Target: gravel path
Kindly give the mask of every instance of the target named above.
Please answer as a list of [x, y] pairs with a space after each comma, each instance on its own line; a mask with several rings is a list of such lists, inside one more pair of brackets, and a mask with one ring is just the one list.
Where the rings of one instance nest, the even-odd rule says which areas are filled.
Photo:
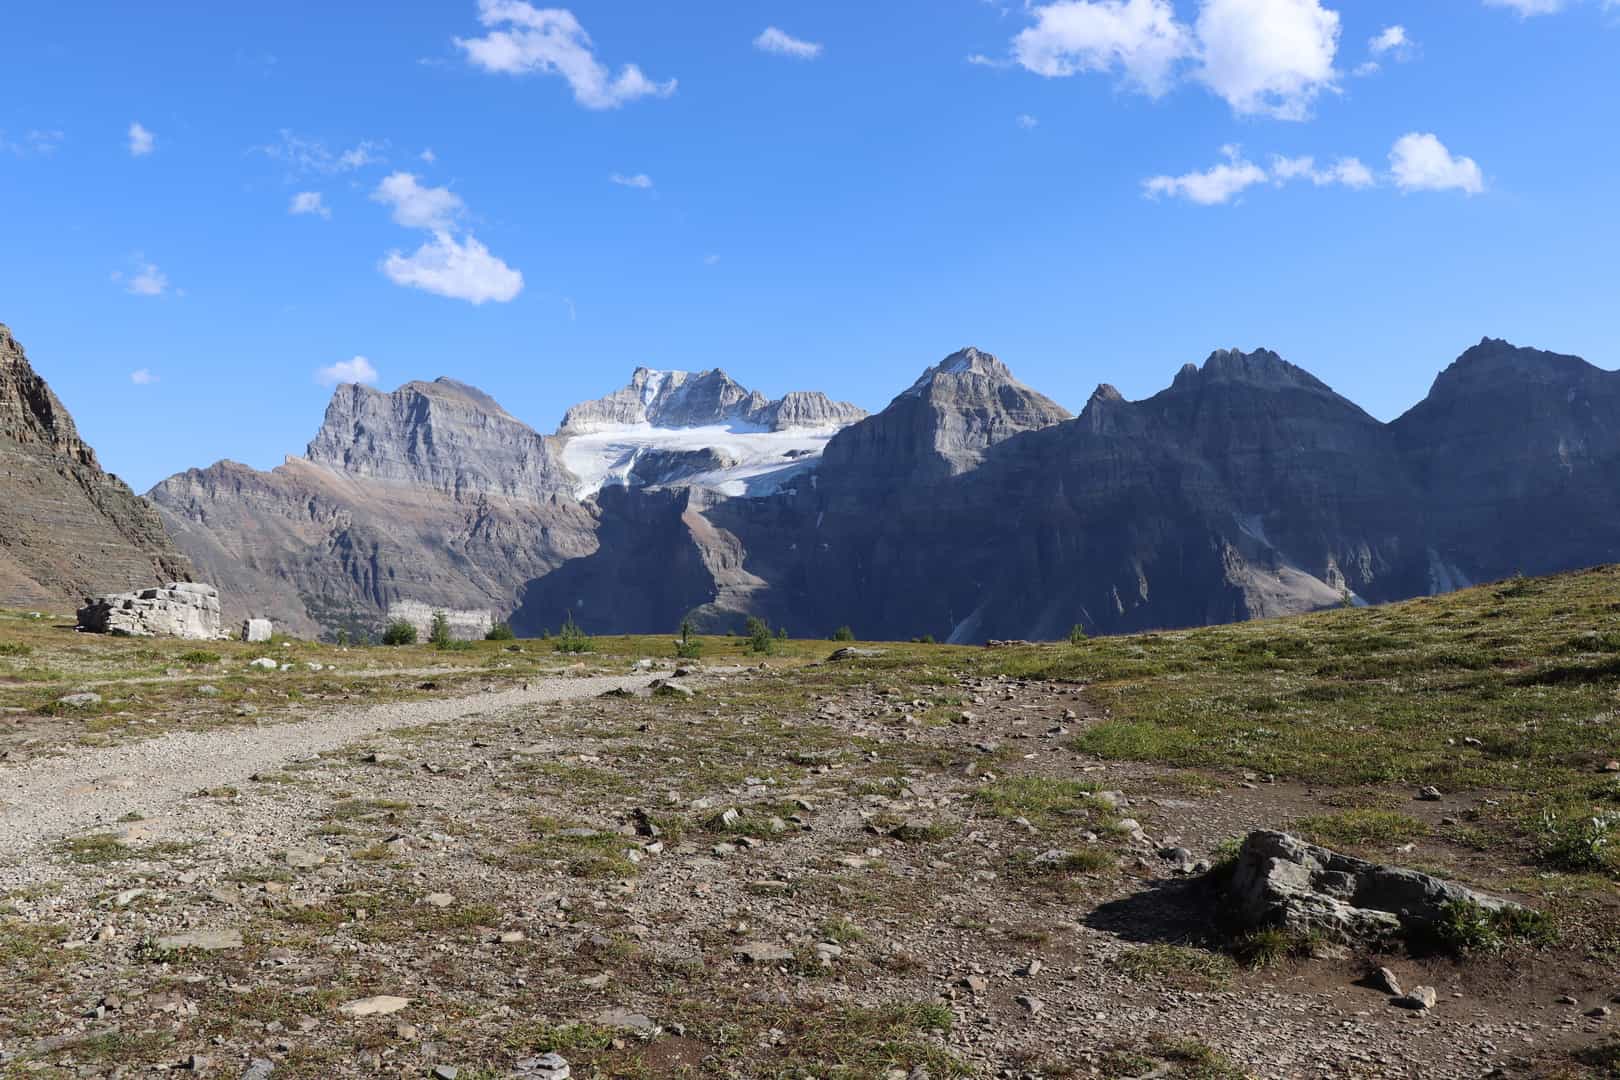
[[293, 759], [339, 748], [363, 736], [394, 728], [455, 722], [466, 717], [524, 705], [592, 698], [611, 689], [634, 689], [648, 685], [654, 675], [633, 676], [556, 678], [532, 681], [525, 689], [339, 711], [328, 718], [209, 732], [182, 732], [112, 747], [75, 749], [64, 754], [0, 767], [0, 860], [11, 860], [82, 828], [112, 823], [133, 811], [150, 815], [202, 788], [239, 784], [256, 773], [273, 771]]

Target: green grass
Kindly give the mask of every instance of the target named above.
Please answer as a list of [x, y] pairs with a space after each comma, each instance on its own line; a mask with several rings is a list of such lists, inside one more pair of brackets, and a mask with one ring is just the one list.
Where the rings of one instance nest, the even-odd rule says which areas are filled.
[[1039, 777], [1016, 777], [999, 780], [975, 792], [975, 800], [996, 816], [1010, 820], [1022, 817], [1036, 825], [1051, 824], [1064, 819], [1088, 819], [1109, 809], [1096, 797], [1097, 785], [1077, 781]]
[[1429, 827], [1408, 814], [1372, 809], [1354, 809], [1331, 814], [1310, 816], [1298, 819], [1290, 831], [1311, 842], [1329, 847], [1387, 846], [1403, 844], [1429, 836]]
[[1531, 579], [1382, 607], [1340, 610], [1286, 619], [1011, 650], [980, 658], [983, 673], [1083, 681], [1110, 718], [1084, 731], [1072, 742], [1076, 749], [1108, 758], [1193, 767], [1244, 769], [1325, 785], [1435, 784], [1446, 790], [1489, 788], [1528, 791], [1567, 785], [1614, 755], [1601, 718], [1613, 716], [1620, 687], [1620, 658], [1613, 650], [1620, 599], [1620, 568], [1608, 567], [1550, 578]]
[[1222, 988], [1230, 982], [1237, 968], [1231, 957], [1223, 953], [1194, 947], [1165, 944], [1151, 944], [1130, 949], [1113, 961], [1113, 966], [1137, 981], [1153, 979], [1184, 988], [1202, 990]]

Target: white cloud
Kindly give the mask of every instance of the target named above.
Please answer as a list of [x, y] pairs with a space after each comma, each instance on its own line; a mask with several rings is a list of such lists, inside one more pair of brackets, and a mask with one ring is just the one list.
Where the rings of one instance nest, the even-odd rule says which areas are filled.
[[1202, 59], [1196, 77], [1227, 102], [1240, 115], [1262, 114], [1288, 120], [1307, 120], [1316, 97], [1335, 86], [1338, 75], [1334, 64], [1340, 32], [1339, 13], [1322, 7], [1319, 0], [1205, 0], [1195, 25]]
[[1389, 155], [1393, 179], [1402, 191], [1435, 191], [1458, 190], [1470, 195], [1482, 193], [1485, 185], [1482, 170], [1472, 158], [1453, 155], [1435, 135], [1428, 133], [1409, 133], [1396, 141]]
[[1291, 157], [1273, 156], [1268, 169], [1246, 159], [1238, 146], [1228, 145], [1221, 149], [1226, 160], [1206, 170], [1192, 172], [1179, 176], [1155, 176], [1143, 182], [1144, 192], [1150, 198], [1171, 197], [1182, 198], [1200, 205], [1220, 205], [1230, 202], [1249, 188], [1268, 183], [1280, 187], [1295, 181], [1308, 181], [1319, 187], [1338, 185], [1359, 190], [1377, 185], [1377, 179], [1369, 168], [1356, 157], [1342, 157], [1325, 167], [1319, 167], [1312, 156]]
[[315, 381], [322, 386], [332, 386], [342, 383], [359, 383], [374, 384], [380, 375], [374, 365], [365, 356], [355, 356], [352, 360], [343, 361], [318, 369], [315, 375]]
[[479, 22], [490, 30], [483, 38], [453, 39], [472, 64], [490, 72], [516, 75], [537, 72], [562, 76], [572, 88], [576, 102], [589, 109], [611, 109], [643, 97], [669, 97], [678, 85], [673, 79], [660, 83], [648, 79], [636, 64], [626, 64], [616, 76], [595, 57], [590, 37], [570, 11], [563, 9], [538, 9], [523, 0], [479, 0]]
[[1015, 118], [1015, 123], [1021, 128], [1027, 130], [1032, 130], [1039, 126], [1039, 120], [1035, 116], [1028, 114], [1021, 114]]
[[1396, 24], [1385, 28], [1370, 40], [1369, 47], [1376, 56], [1394, 51], [1398, 53], [1400, 50], [1409, 49], [1413, 43], [1403, 25]]
[[334, 151], [321, 140], [300, 136], [283, 128], [278, 134], [278, 142], [254, 148], [271, 159], [286, 164], [293, 173], [328, 175], [355, 171], [364, 166], [383, 163], [386, 159], [382, 154], [386, 144], [364, 139], [346, 150]]
[[434, 230], [433, 238], [408, 256], [396, 251], [390, 252], [381, 265], [383, 272], [396, 284], [480, 305], [487, 301], [507, 302], [516, 297], [524, 287], [522, 274], [492, 254], [471, 235], [459, 243], [447, 230]]
[[430, 148], [425, 148], [419, 155], [419, 159], [425, 163], [430, 164], [436, 163], [437, 159], [436, 153]]
[[752, 41], [756, 49], [769, 53], [802, 59], [814, 59], [820, 56], [824, 49], [822, 44], [796, 38], [774, 26], [769, 26]]
[[615, 173], [609, 176], [610, 183], [622, 186], [645, 190], [651, 190], [654, 186], [652, 179], [645, 173], [630, 175]]
[[391, 174], [383, 179], [371, 196], [372, 200], [390, 205], [394, 222], [407, 227], [434, 230], [445, 230], [464, 211], [465, 205], [459, 197], [444, 187], [423, 187], [414, 174], [401, 171]]
[[1265, 169], [1244, 159], [1238, 146], [1226, 146], [1221, 149], [1227, 160], [1201, 172], [1190, 172], [1177, 177], [1162, 175], [1144, 180], [1144, 193], [1152, 199], [1167, 196], [1184, 198], [1200, 205], [1215, 205], [1227, 203], [1250, 187], [1267, 182], [1269, 177]]
[[154, 384], [160, 382], [160, 377], [156, 375], [148, 369], [142, 368], [131, 373], [130, 379], [133, 384], [142, 386]]
[[322, 193], [310, 191], [297, 192], [292, 198], [289, 207], [288, 213], [294, 215], [316, 215], [330, 220], [331, 214], [330, 208], [325, 205]]
[[[1045, 77], [1064, 77], [1083, 72], [1118, 72], [1126, 85], [1155, 98], [1170, 92], [1189, 64], [1195, 65], [1189, 75], [1222, 98], [1240, 115], [1262, 114], [1289, 120], [1306, 119], [1317, 96], [1336, 87], [1339, 74], [1334, 65], [1340, 32], [1339, 15], [1316, 0], [1202, 0], [1196, 20], [1190, 25], [1178, 20], [1171, 0], [1056, 0], [1029, 8], [1036, 22], [1013, 38], [1012, 53], [1018, 65]], [[969, 62], [994, 63], [977, 55]]]
[[710, 266], [718, 265], [721, 261], [721, 256], [718, 254], [708, 254], [703, 260], [705, 265]]
[[1176, 64], [1192, 52], [1192, 41], [1185, 27], [1177, 21], [1170, 0], [1060, 0], [1031, 9], [1037, 22], [1013, 38], [1013, 58], [1026, 69], [1046, 77], [1066, 77], [1081, 72], [1105, 72], [1118, 70], [1126, 82], [1155, 98], [1165, 94], [1173, 84]]
[[1341, 157], [1324, 168], [1318, 168], [1314, 157], [1308, 156], [1292, 158], [1272, 156], [1270, 171], [1273, 181], [1279, 185], [1298, 179], [1308, 180], [1317, 186], [1339, 185], [1355, 189], [1361, 189], [1375, 186], [1377, 181], [1372, 171], [1357, 157]]
[[169, 289], [170, 283], [165, 273], [152, 263], [143, 261], [137, 256], [135, 272], [129, 277], [125, 290], [132, 295], [156, 297], [165, 294]]
[[152, 153], [155, 147], [155, 135], [138, 122], [131, 122], [128, 131], [128, 147], [130, 155], [138, 157]]

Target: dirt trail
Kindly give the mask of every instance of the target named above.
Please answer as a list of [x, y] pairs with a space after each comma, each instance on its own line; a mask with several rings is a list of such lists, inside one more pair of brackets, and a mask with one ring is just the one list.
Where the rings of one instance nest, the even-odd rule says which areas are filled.
[[335, 749], [366, 735], [395, 728], [445, 723], [516, 706], [590, 698], [612, 689], [633, 689], [647, 685], [655, 676], [644, 674], [632, 676], [555, 678], [532, 681], [525, 689], [336, 711], [329, 718], [209, 732], [181, 732], [111, 747], [75, 749], [65, 754], [0, 767], [0, 860], [12, 860], [76, 830], [114, 822], [131, 813], [152, 814], [202, 788], [242, 783], [255, 773], [271, 771], [293, 759]]

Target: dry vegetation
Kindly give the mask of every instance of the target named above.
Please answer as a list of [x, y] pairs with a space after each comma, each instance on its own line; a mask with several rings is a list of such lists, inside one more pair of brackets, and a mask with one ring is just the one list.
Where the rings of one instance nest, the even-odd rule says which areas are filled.
[[[280, 1077], [407, 1076], [507, 1077], [535, 1054], [559, 1052], [579, 1077], [1112, 1077], [1620, 1075], [1604, 1009], [1620, 987], [1620, 919], [1608, 822], [1620, 808], [1620, 782], [1605, 769], [1620, 752], [1620, 572], [1503, 583], [1435, 600], [1240, 626], [1004, 650], [885, 644], [879, 657], [827, 663], [827, 642], [779, 642], [762, 664], [744, 639], [706, 638], [689, 695], [626, 696], [497, 710], [456, 723], [406, 726], [251, 776], [198, 776], [190, 799], [136, 808], [128, 820], [61, 837], [0, 871], [0, 1076], [131, 1076], [185, 1063], [233, 1079], [260, 1058]], [[255, 732], [363, 704], [396, 709], [537, 680], [676, 663], [674, 637], [597, 639], [576, 655], [540, 641], [481, 643], [467, 650], [208, 645], [82, 638], [44, 620], [0, 616], [1, 769], [47, 767], [53, 754], [101, 753], [116, 774], [120, 747], [182, 728]], [[1247, 829], [1282, 826], [1339, 849], [1451, 876], [1549, 913], [1549, 933], [1510, 941], [1469, 926], [1445, 953], [1345, 954], [1317, 943], [1233, 940], [1222, 933], [1208, 886], [1175, 874], [1157, 850], [1179, 845], [1216, 864]], [[1397, 1011], [1359, 980], [1381, 964], [1442, 991], [1431, 1014]], [[238, 931], [242, 939], [214, 952], [162, 942], [195, 930]], [[409, 999], [397, 1013], [355, 1019], [342, 1006], [378, 994]], [[84, 711], [56, 704], [82, 688], [103, 698]], [[249, 671], [262, 654], [293, 665], [289, 671]]]

